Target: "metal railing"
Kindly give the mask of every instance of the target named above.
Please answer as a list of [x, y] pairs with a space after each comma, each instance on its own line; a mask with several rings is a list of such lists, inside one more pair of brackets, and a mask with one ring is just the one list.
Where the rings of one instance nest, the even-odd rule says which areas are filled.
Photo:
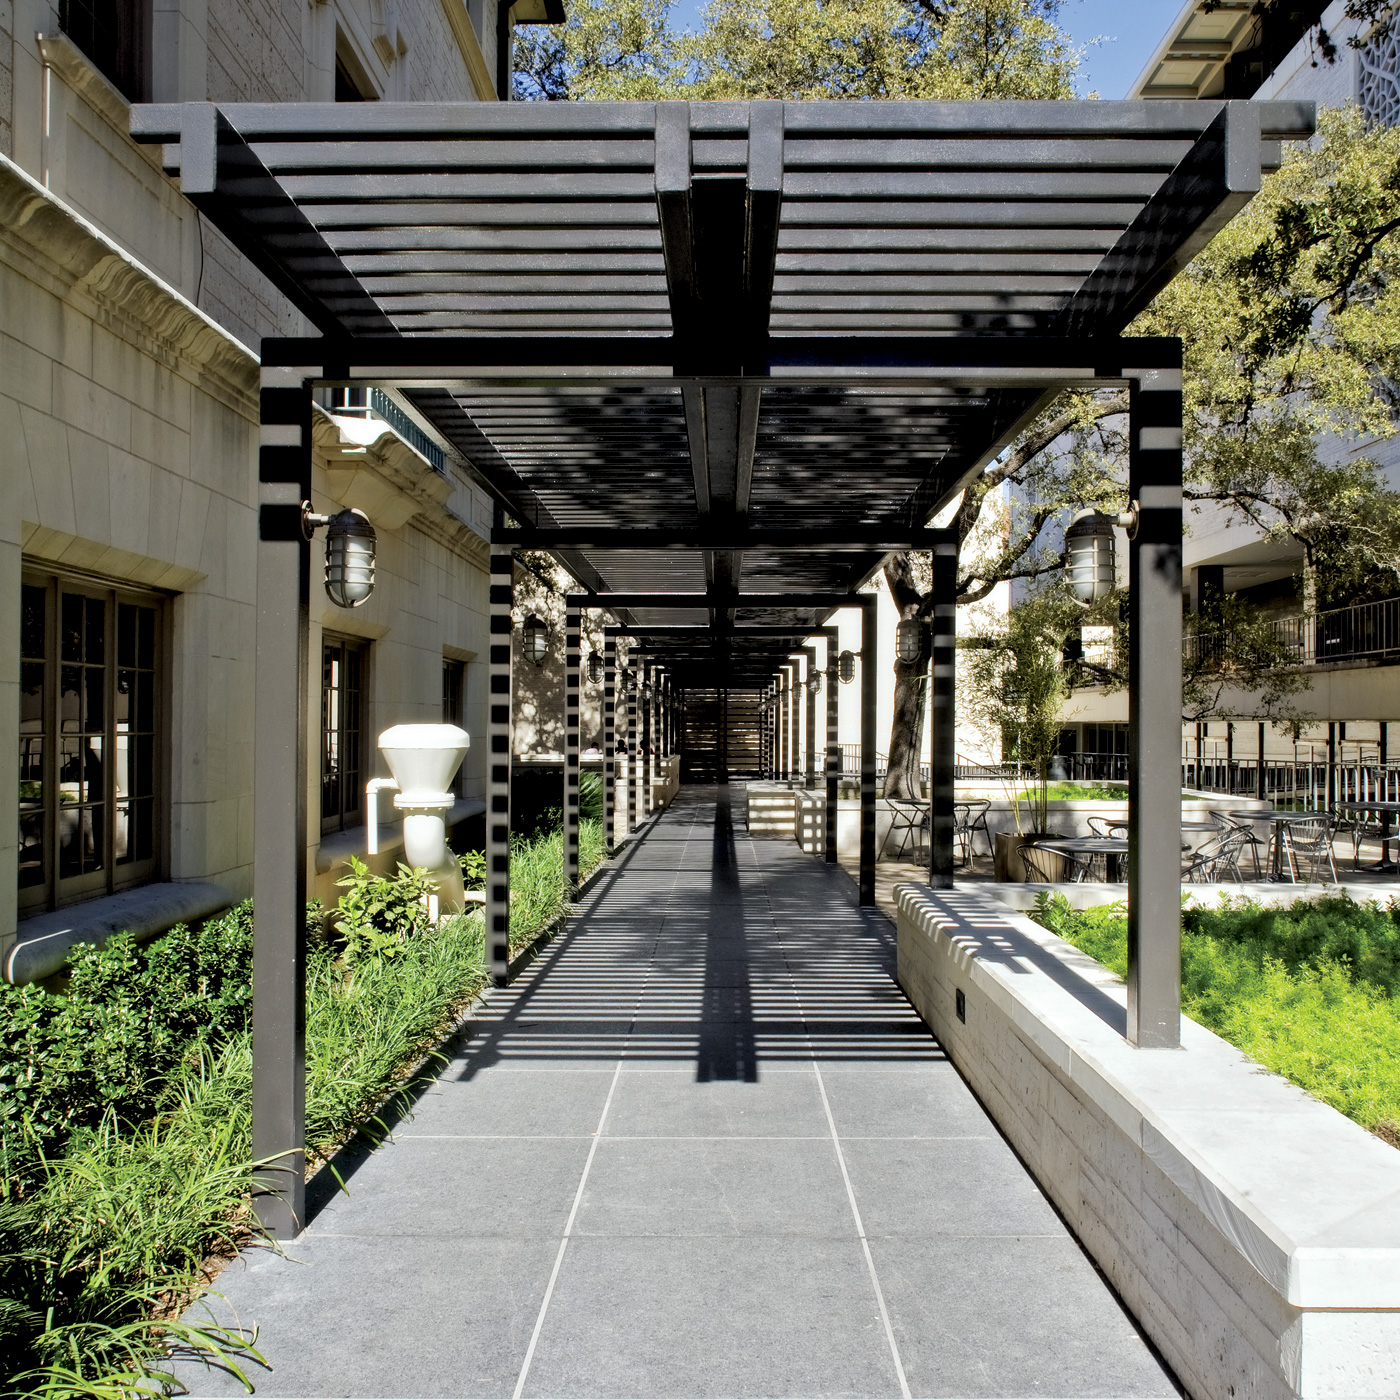
[[[1386, 659], [1400, 660], [1400, 598], [1395, 598], [1272, 621], [1271, 630], [1292, 664], [1313, 664]], [[1228, 660], [1233, 639], [1227, 637], [1187, 638], [1183, 648], [1186, 656], [1218, 662]]]
[[1264, 759], [1262, 765], [1259, 758], [1241, 758], [1219, 753], [1184, 753], [1182, 762], [1183, 786], [1208, 793], [1262, 799], [1292, 810], [1332, 810], [1400, 800], [1400, 764], [1382, 763], [1361, 753], [1354, 760], [1328, 760], [1326, 745], [1297, 744], [1293, 758]]

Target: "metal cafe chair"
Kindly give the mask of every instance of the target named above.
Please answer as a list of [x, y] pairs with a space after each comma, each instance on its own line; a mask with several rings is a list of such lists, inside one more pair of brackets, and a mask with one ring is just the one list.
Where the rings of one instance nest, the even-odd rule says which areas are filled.
[[1216, 811], [1213, 815], [1223, 835], [1232, 832], [1238, 832], [1242, 837], [1241, 854], [1244, 847], [1248, 847], [1251, 855], [1254, 877], [1256, 881], [1262, 878], [1260, 855], [1261, 849], [1267, 850], [1268, 842], [1260, 839], [1249, 821], [1237, 818], [1227, 813]]
[[1226, 875], [1233, 875], [1237, 882], [1244, 883], [1238, 860], [1246, 843], [1246, 833], [1236, 829], [1225, 832], [1205, 844], [1184, 863], [1181, 878], [1184, 883], [1217, 883]]
[[975, 853], [975, 838], [979, 832], [985, 838], [989, 856], [994, 853], [994, 846], [987, 822], [987, 814], [991, 804], [990, 799], [971, 799], [954, 803], [954, 840], [961, 850], [962, 864], [969, 865]]
[[924, 835], [928, 827], [928, 804], [910, 799], [888, 798], [885, 801], [891, 812], [891, 824], [884, 837], [877, 859], [888, 851], [892, 837], [898, 836], [898, 846], [891, 854], [897, 858], [908, 853], [911, 842], [916, 857], [924, 851]]
[[1093, 879], [1092, 861], [1064, 851], [1021, 844], [1017, 851], [1026, 873], [1025, 883], [1075, 883]]
[[1295, 875], [1301, 871], [1301, 864], [1304, 859], [1310, 862], [1312, 879], [1319, 879], [1319, 867], [1324, 863], [1329, 867], [1333, 884], [1337, 882], [1333, 845], [1336, 827], [1336, 817], [1326, 813], [1318, 813], [1315, 818], [1299, 822], [1289, 822], [1284, 829], [1285, 852]]

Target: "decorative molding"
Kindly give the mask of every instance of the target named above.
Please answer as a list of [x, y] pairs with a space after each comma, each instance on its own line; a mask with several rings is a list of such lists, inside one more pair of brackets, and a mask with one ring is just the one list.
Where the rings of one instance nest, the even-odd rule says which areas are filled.
[[465, 63], [478, 100], [496, 101], [498, 96], [494, 82], [463, 0], [442, 0], [442, 7]]
[[1388, 128], [1400, 124], [1400, 28], [1369, 41], [1358, 53], [1358, 102], [1368, 122]]
[[65, 301], [75, 305], [123, 339], [253, 422], [257, 422], [258, 360], [250, 349], [6, 157], [0, 154], [0, 259]]

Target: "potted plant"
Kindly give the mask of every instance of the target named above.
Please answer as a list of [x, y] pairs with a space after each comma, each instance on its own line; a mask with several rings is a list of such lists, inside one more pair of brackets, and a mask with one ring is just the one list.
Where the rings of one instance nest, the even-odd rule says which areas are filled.
[[[969, 638], [961, 688], [964, 712], [990, 745], [999, 745], [1010, 774], [1006, 787], [1016, 832], [996, 834], [994, 859], [997, 880], [1025, 880], [1026, 870], [1016, 848], [1061, 835], [1049, 830], [1049, 792], [1051, 769], [1057, 757], [1061, 730], [1060, 709], [1069, 692], [1069, 679], [1063, 667], [1062, 644], [1065, 631], [1063, 600], [1050, 593], [1019, 602], [981, 634]], [[1047, 869], [1056, 869], [1061, 863], [1047, 861]]]

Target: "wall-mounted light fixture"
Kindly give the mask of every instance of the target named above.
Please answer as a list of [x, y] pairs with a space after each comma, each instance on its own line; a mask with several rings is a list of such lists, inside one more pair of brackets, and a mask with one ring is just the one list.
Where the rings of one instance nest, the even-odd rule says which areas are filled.
[[841, 684], [849, 684], [855, 679], [855, 670], [856, 654], [849, 650], [843, 650], [838, 657], [838, 678]]
[[537, 616], [532, 614], [523, 621], [521, 630], [522, 650], [526, 658], [538, 667], [542, 665], [548, 653], [548, 630], [546, 624]]
[[596, 651], [592, 651], [589, 656], [587, 664], [587, 671], [589, 679], [596, 684], [604, 679], [606, 667], [603, 655]]
[[641, 685], [640, 693], [641, 699], [645, 702], [650, 702], [653, 695], [653, 688], [650, 682], [646, 682]]
[[822, 688], [823, 678], [821, 672], [814, 669], [805, 682], [809, 691], [814, 695], [820, 693]]
[[903, 619], [897, 624], [896, 635], [896, 652], [899, 662], [906, 665], [916, 665], [925, 658], [925, 625], [916, 619]]
[[1066, 573], [1071, 593], [1080, 604], [1087, 606], [1109, 595], [1116, 585], [1116, 552], [1113, 520], [1099, 511], [1087, 509], [1075, 516], [1065, 533]]
[[325, 550], [324, 584], [327, 595], [336, 606], [347, 609], [358, 607], [372, 595], [375, 582], [376, 534], [365, 513], [355, 509], [346, 509], [332, 515], [312, 513], [309, 502], [302, 502], [302, 529], [309, 541], [319, 527], [327, 528]]

